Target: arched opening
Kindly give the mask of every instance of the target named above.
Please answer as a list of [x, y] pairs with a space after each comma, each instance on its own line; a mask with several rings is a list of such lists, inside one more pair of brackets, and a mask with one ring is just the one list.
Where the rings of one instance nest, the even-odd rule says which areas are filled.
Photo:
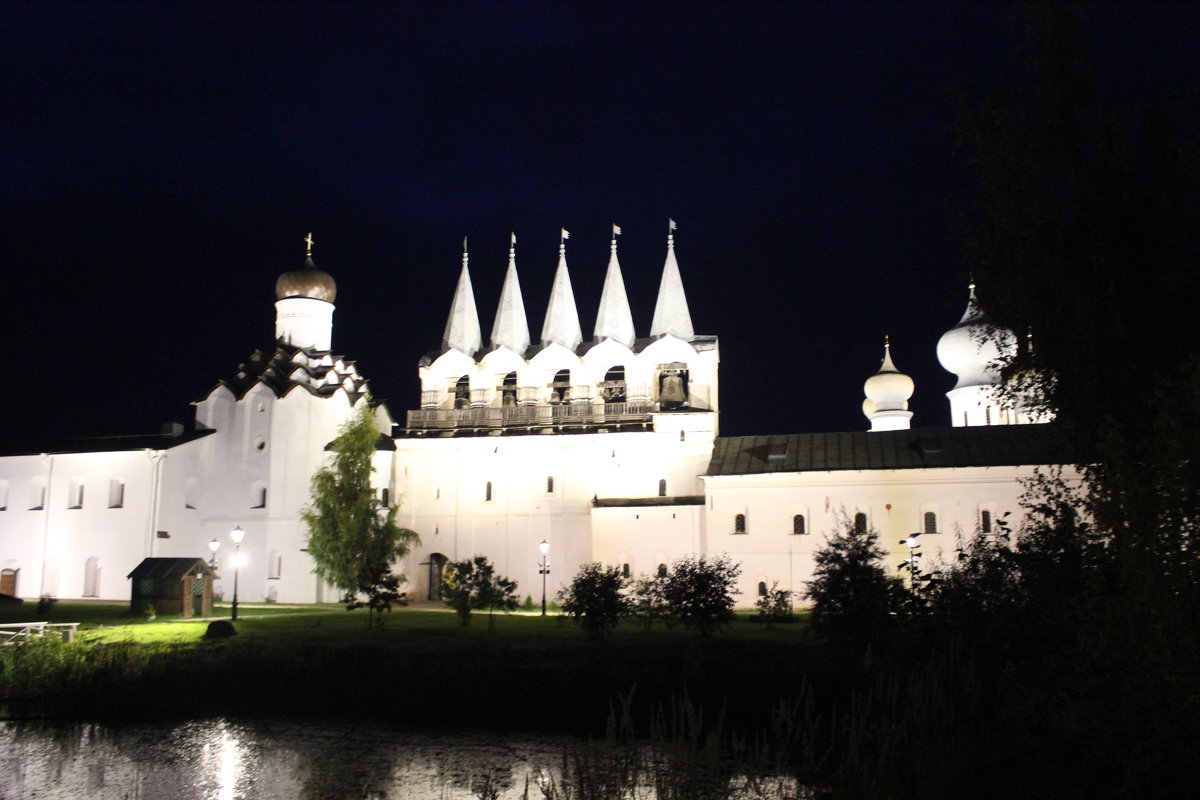
[[746, 515], [741, 513], [734, 516], [734, 534], [746, 534]]
[[658, 482], [658, 497], [666, 497], [667, 493], [667, 484], [666, 479], [660, 479]]
[[868, 521], [867, 514], [863, 512], [857, 512], [854, 516], [854, 529], [856, 533], [866, 533], [868, 528]]
[[656, 577], [661, 578], [666, 578], [668, 574], [668, 569], [666, 563], [660, 563], [657, 568], [656, 573]]
[[631, 575], [631, 566], [628, 562], [624, 562], [621, 566], [621, 571], [622, 577], [628, 579]]
[[507, 408], [516, 407], [517, 403], [517, 374], [515, 371], [509, 373], [504, 377], [501, 386], [497, 388], [501, 396], [501, 406]]
[[485, 487], [485, 495], [484, 502], [491, 502], [493, 499], [493, 486], [492, 482], [488, 481]]
[[0, 594], [12, 596], [17, 596], [19, 569], [6, 567], [0, 571]]
[[757, 596], [761, 597], [765, 597], [767, 594], [767, 584], [765, 580], [760, 580], [757, 584]]
[[797, 514], [793, 516], [793, 535], [804, 535], [807, 533], [805, 516], [802, 514]]
[[83, 597], [99, 597], [100, 588], [101, 565], [98, 558], [94, 556], [88, 558], [85, 563]]
[[453, 390], [453, 409], [470, 409], [470, 388], [468, 375], [462, 375], [454, 385]]
[[937, 533], [938, 529], [936, 512], [928, 511], [923, 514], [923, 532], [927, 534], [932, 534]]
[[658, 397], [660, 409], [669, 410], [685, 407], [688, 401], [688, 372], [686, 364], [678, 363], [661, 366], [658, 381]]
[[428, 588], [427, 599], [434, 601], [442, 601], [442, 587], [445, 567], [449, 559], [441, 553], [432, 553], [427, 563], [428, 569]]
[[980, 533], [988, 534], [992, 532], [992, 516], [991, 511], [987, 509], [980, 510]]
[[624, 365], [617, 365], [609, 369], [599, 387], [602, 400], [606, 403], [625, 403], [627, 386]]
[[558, 370], [549, 386], [550, 390], [549, 404], [553, 405], [570, 403], [570, 373], [569, 369]]
[[553, 476], [547, 476], [546, 481], [546, 494], [554, 494], [554, 480]]

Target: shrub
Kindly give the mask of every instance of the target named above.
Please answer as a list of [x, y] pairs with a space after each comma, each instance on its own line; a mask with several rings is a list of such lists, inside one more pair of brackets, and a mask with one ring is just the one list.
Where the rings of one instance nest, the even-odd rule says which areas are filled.
[[738, 593], [735, 582], [741, 571], [740, 565], [733, 563], [727, 555], [715, 558], [688, 556], [674, 562], [668, 575], [663, 581], [662, 594], [670, 619], [697, 630], [701, 636], [710, 636], [718, 629], [733, 619], [734, 595]]
[[572, 618], [592, 639], [600, 639], [619, 624], [621, 617], [629, 613], [630, 601], [624, 594], [627, 582], [618, 567], [610, 567], [597, 563], [590, 563], [582, 566], [569, 585], [562, 587], [557, 596], [563, 611]]
[[789, 619], [793, 616], [793, 610], [791, 600], [793, 592], [789, 590], [779, 589], [777, 580], [772, 585], [768, 591], [757, 599], [755, 606], [761, 620], [770, 627], [773, 623]]
[[[519, 603], [516, 593], [517, 582], [496, 574], [494, 566], [486, 557], [476, 556], [472, 559], [448, 563], [443, 576], [443, 597], [449, 606], [455, 610], [464, 626], [469, 625], [472, 609], [488, 609], [491, 613], [498, 609], [507, 612], [516, 609]], [[489, 628], [494, 627], [494, 621], [489, 618]]]

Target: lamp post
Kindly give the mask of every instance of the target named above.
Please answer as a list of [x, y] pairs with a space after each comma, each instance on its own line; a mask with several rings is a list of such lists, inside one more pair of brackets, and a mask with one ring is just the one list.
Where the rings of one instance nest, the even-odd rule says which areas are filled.
[[245, 535], [245, 531], [239, 525], [230, 532], [230, 535], [235, 544], [235, 553], [233, 561], [235, 572], [232, 605], [232, 612], [231, 619], [236, 622], [238, 615], [238, 579], [241, 565], [240, 554], [240, 545]]
[[215, 573], [217, 569], [216, 555], [220, 547], [220, 540], [213, 538], [208, 545], [212, 555], [210, 562], [210, 566], [213, 572]]
[[539, 544], [539, 549], [542, 555], [541, 566], [539, 572], [542, 577], [542, 592], [541, 613], [542, 617], [546, 615], [546, 577], [549, 571], [547, 556], [549, 549], [548, 541], [544, 540]]
[[909, 549], [909, 557], [906, 562], [908, 566], [910, 574], [910, 589], [915, 592], [916, 588], [915, 582], [916, 578], [916, 561], [920, 554], [916, 552], [919, 547], [917, 539], [920, 533], [914, 533], [899, 542], [905, 544]]

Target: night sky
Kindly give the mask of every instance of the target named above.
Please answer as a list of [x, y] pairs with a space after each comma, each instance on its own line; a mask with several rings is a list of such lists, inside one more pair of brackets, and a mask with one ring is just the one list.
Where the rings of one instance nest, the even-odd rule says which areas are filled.
[[[647, 335], [664, 257], [668, 217], [677, 220], [677, 252], [697, 333], [720, 336], [723, 435], [864, 429], [862, 382], [878, 368], [884, 334], [891, 334], [896, 364], [916, 380], [915, 425], [947, 425], [951, 377], [936, 362], [936, 340], [964, 310], [966, 275], [955, 211], [970, 186], [962, 155], [955, 151], [956, 90], [976, 98], [1011, 65], [1020, 33], [1015, 6], [962, 3], [703, 6], [462, 5], [156, 4], [121, 6], [7, 3], [0, 7], [0, 165], [8, 364], [0, 434], [156, 431], [165, 420], [191, 421], [190, 407], [254, 350], [273, 346], [274, 279], [303, 263], [305, 234], [313, 231], [316, 263], [339, 282], [333, 350], [353, 359], [397, 417], [419, 404], [416, 362], [439, 345], [459, 268], [462, 237], [470, 236], [472, 273], [484, 336], [490, 332], [512, 230], [532, 337], [538, 340], [562, 227], [569, 229], [568, 257], [585, 338], [594, 325], [613, 222], [624, 228], [619, 251], [638, 335]], [[1196, 7], [1103, 6], [1089, 17], [1098, 74], [1118, 99], [1195, 79], [1200, 27]]]

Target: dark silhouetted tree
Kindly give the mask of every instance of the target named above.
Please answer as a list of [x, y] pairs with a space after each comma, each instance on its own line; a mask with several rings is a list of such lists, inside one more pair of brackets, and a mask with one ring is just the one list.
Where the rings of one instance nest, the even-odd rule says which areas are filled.
[[812, 626], [819, 635], [831, 640], [860, 642], [884, 633], [890, 628], [893, 613], [899, 610], [906, 596], [900, 577], [888, 575], [884, 564], [885, 552], [878, 542], [879, 534], [874, 528], [857, 526], [846, 514], [841, 513], [837, 528], [814, 555], [814, 578], [806, 584], [806, 596], [812, 603]]
[[518, 608], [517, 583], [496, 573], [493, 565], [485, 556], [476, 556], [471, 559], [448, 563], [443, 576], [443, 597], [449, 606], [455, 610], [464, 626], [469, 625], [472, 610], [489, 610], [489, 629], [494, 629], [494, 613], [497, 609], [506, 613]]
[[619, 625], [621, 618], [629, 613], [632, 604], [624, 593], [628, 582], [619, 568], [590, 562], [582, 566], [571, 581], [558, 592], [558, 601], [563, 612], [572, 617], [591, 639], [600, 639]]
[[738, 593], [736, 582], [742, 568], [728, 557], [688, 556], [676, 560], [662, 583], [662, 596], [670, 620], [694, 629], [702, 636], [707, 637], [733, 620], [734, 595]]

